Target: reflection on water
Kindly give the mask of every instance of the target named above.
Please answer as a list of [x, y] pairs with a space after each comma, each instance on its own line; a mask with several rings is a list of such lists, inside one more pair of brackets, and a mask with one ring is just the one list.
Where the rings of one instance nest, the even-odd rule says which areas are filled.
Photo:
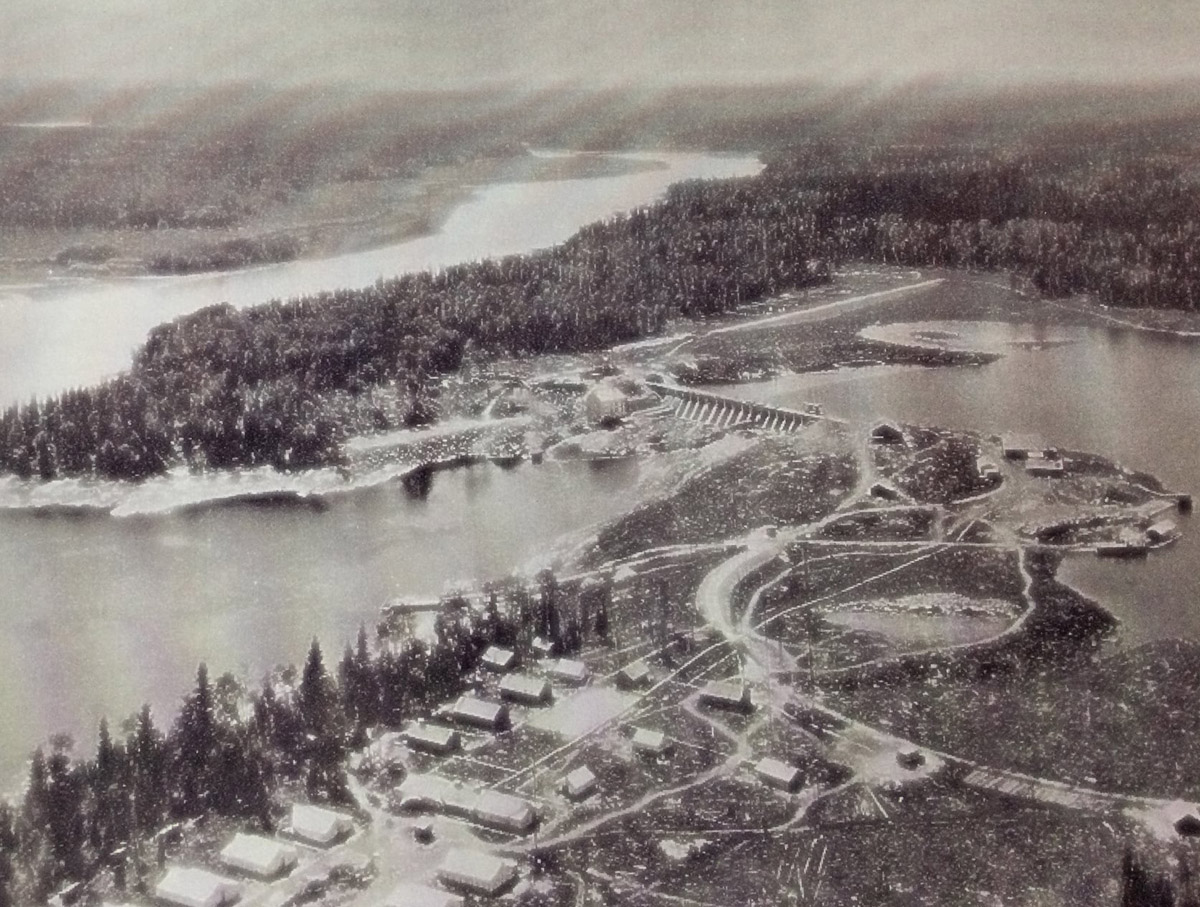
[[[1007, 348], [1002, 359], [980, 368], [877, 368], [788, 376], [738, 387], [736, 393], [748, 399], [795, 406], [807, 401], [819, 402], [827, 412], [865, 424], [884, 418], [998, 435], [1009, 432], [1037, 436], [1056, 446], [1104, 454], [1129, 468], [1153, 473], [1172, 491], [1195, 492], [1200, 470], [1200, 351], [1194, 341], [1158, 334], [1110, 328], [1044, 328], [963, 321], [916, 327], [956, 334], [960, 343], [981, 340]], [[1117, 563], [1088, 556], [1068, 559], [1059, 576], [1108, 607], [1122, 621], [1121, 640], [1132, 643], [1171, 637], [1200, 638], [1200, 537], [1193, 518], [1181, 517], [1181, 542], [1142, 561]], [[1009, 341], [1030, 339], [1031, 331], [1042, 338], [1072, 342], [1031, 348]], [[913, 325], [903, 325], [895, 333], [912, 334]]]
[[172, 713], [202, 659], [217, 673], [233, 669], [255, 682], [273, 664], [299, 661], [313, 636], [320, 637], [331, 660], [384, 600], [400, 593], [437, 595], [459, 580], [498, 577], [529, 561], [543, 558], [560, 539], [630, 508], [636, 496], [639, 464], [631, 459], [598, 471], [579, 463], [526, 464], [509, 471], [484, 464], [434, 475], [424, 498], [413, 498], [398, 481], [330, 499], [322, 511], [286, 506], [231, 506], [130, 518], [10, 512], [0, 517], [0, 567], [6, 580], [0, 594], [0, 660], [7, 668], [0, 692], [0, 779], [12, 776], [29, 745], [51, 732], [65, 728], [90, 740], [100, 715], [118, 721], [148, 699], [160, 716]]

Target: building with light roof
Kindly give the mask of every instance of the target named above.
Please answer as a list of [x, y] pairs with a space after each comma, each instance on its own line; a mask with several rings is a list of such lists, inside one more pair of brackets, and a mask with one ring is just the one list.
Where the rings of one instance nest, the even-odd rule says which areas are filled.
[[439, 725], [428, 724], [424, 722], [415, 722], [407, 727], [403, 733], [403, 738], [406, 744], [410, 749], [438, 755], [444, 755], [454, 752], [459, 748], [461, 741], [458, 731]]
[[493, 645], [486, 650], [481, 658], [481, 665], [489, 670], [499, 673], [504, 673], [515, 667], [517, 659], [516, 654], [513, 650]]
[[781, 790], [792, 792], [799, 788], [803, 778], [803, 774], [800, 769], [790, 764], [774, 758], [766, 757], [754, 764], [753, 769], [755, 775], [766, 784]]
[[503, 699], [528, 705], [543, 705], [552, 701], [553, 693], [550, 683], [543, 679], [522, 675], [509, 675], [502, 680], [499, 687], [500, 696]]
[[291, 871], [297, 865], [298, 855], [296, 848], [289, 844], [264, 836], [238, 832], [220, 853], [221, 862], [229, 868], [263, 879], [277, 878]]
[[598, 783], [597, 776], [586, 766], [580, 766], [567, 774], [563, 780], [562, 791], [567, 798], [576, 801], [584, 800], [596, 792]]
[[514, 861], [497, 857], [481, 851], [456, 849], [449, 852], [437, 871], [437, 876], [442, 883], [472, 894], [496, 896], [516, 882], [517, 866]]
[[444, 716], [455, 723], [495, 731], [506, 730], [509, 726], [509, 716], [507, 707], [502, 704], [489, 702], [473, 696], [465, 695], [459, 697], [454, 703], [442, 710]]
[[635, 752], [641, 755], [657, 758], [668, 753], [671, 748], [671, 742], [663, 732], [642, 728], [636, 728], [632, 737], [632, 744]]
[[292, 808], [289, 830], [292, 835], [305, 842], [319, 846], [329, 846], [352, 833], [354, 826], [353, 820], [346, 814], [325, 808], [307, 804], [295, 803]]
[[549, 666], [548, 671], [549, 675], [556, 680], [573, 685], [582, 685], [590, 678], [590, 671], [586, 664], [581, 661], [568, 659], [560, 659]]
[[235, 902], [241, 897], [242, 887], [237, 881], [197, 867], [173, 866], [168, 868], [166, 875], [155, 885], [154, 898], [182, 907], [224, 907]]

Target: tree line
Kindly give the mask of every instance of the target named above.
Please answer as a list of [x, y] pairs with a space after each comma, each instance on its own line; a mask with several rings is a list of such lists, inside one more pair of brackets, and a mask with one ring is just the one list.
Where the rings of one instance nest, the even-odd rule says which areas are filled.
[[302, 786], [310, 800], [347, 803], [346, 753], [366, 743], [371, 726], [398, 727], [461, 694], [488, 645], [506, 645], [529, 657], [535, 636], [549, 640], [556, 655], [574, 651], [587, 640], [608, 641], [611, 586], [560, 585], [551, 571], [542, 572], [533, 591], [517, 583], [492, 586], [482, 607], [473, 610], [461, 596], [447, 596], [429, 643], [395, 627], [373, 648], [363, 627], [333, 672], [327, 668], [320, 644], [314, 639], [299, 675], [293, 667], [274, 672], [252, 693], [229, 673], [211, 681], [203, 664], [173, 723], [163, 730], [146, 705], [116, 735], [101, 721], [94, 757], [75, 759], [70, 738], [52, 737], [49, 752], [39, 747], [31, 758], [27, 787], [19, 804], [0, 802], [0, 905], [41, 902], [65, 886], [108, 872], [117, 888], [146, 894], [152, 887], [163, 861], [164, 831], [177, 822], [213, 814], [240, 818], [270, 834], [283, 810], [277, 795], [282, 785]]
[[757, 178], [677, 184], [661, 202], [585, 227], [558, 248], [379, 281], [372, 286], [274, 302], [244, 310], [215, 305], [154, 329], [128, 372], [103, 385], [10, 409], [0, 416], [0, 469], [30, 478], [86, 474], [138, 480], [183, 463], [194, 468], [270, 465], [283, 470], [337, 464], [348, 427], [330, 400], [377, 385], [393, 385], [404, 402], [401, 422], [415, 425], [437, 418], [437, 376], [458, 370], [465, 354], [517, 356], [595, 350], [660, 332], [671, 318], [715, 316], [772, 294], [828, 281], [832, 267], [845, 260], [1011, 271], [1050, 297], [1085, 291], [1107, 304], [1194, 310], [1200, 297], [1200, 189], [1182, 158], [1105, 145], [1083, 155], [1074, 150], [921, 148], [818, 144], [775, 153]]

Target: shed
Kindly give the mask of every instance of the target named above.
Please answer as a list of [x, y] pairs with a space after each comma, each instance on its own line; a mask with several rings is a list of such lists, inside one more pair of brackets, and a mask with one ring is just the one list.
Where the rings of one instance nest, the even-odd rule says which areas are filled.
[[639, 660], [621, 668], [616, 677], [617, 685], [624, 689], [635, 689], [645, 686], [650, 680], [650, 671], [647, 665]]
[[529, 705], [542, 705], [550, 702], [554, 696], [550, 683], [543, 679], [521, 675], [509, 675], [502, 680], [499, 687], [500, 694], [503, 699]]
[[462, 897], [433, 887], [412, 883], [402, 883], [393, 890], [384, 901], [385, 907], [462, 907], [464, 901]]
[[753, 709], [753, 703], [751, 697], [751, 689], [749, 685], [738, 681], [709, 681], [700, 692], [700, 702], [711, 707], [730, 709], [738, 711], [749, 711]]
[[480, 824], [503, 831], [522, 833], [531, 829], [536, 822], [537, 814], [531, 804], [524, 799], [492, 790], [485, 790], [477, 795], [471, 817]]
[[221, 907], [235, 902], [241, 897], [241, 885], [234, 880], [197, 867], [172, 866], [155, 887], [154, 894], [157, 899], [185, 907]]
[[897, 754], [897, 762], [901, 767], [912, 770], [920, 768], [927, 761], [924, 755], [919, 749], [913, 748], [901, 749]]
[[590, 671], [586, 664], [578, 660], [560, 659], [549, 667], [548, 672], [553, 678], [572, 685], [580, 685], [586, 682], [590, 676]]
[[537, 657], [544, 657], [553, 653], [554, 647], [553, 642], [543, 637], [539, 636], [533, 639], [532, 644], [532, 650]]
[[870, 432], [870, 439], [873, 443], [890, 444], [896, 444], [903, 443], [904, 439], [903, 432], [895, 425], [889, 422], [883, 422], [876, 425]]
[[670, 751], [672, 742], [661, 732], [643, 728], [635, 728], [632, 738], [633, 749], [636, 753], [647, 756], [656, 757], [664, 755]]
[[514, 861], [500, 858], [484, 852], [464, 849], [456, 849], [449, 852], [437, 871], [438, 878], [445, 884], [473, 894], [494, 896], [513, 884], [517, 877], [517, 866]]
[[280, 841], [260, 835], [237, 833], [220, 853], [220, 860], [228, 867], [260, 878], [269, 879], [279, 877], [294, 869], [299, 859], [295, 847]]
[[790, 792], [795, 790], [800, 786], [803, 775], [800, 769], [790, 764], [771, 757], [765, 757], [753, 765], [754, 774], [767, 784], [773, 787]]
[[445, 716], [456, 723], [496, 731], [505, 730], [509, 725], [508, 708], [502, 704], [490, 702], [473, 696], [464, 695], [442, 711]]
[[585, 799], [590, 796], [596, 791], [598, 782], [594, 773], [586, 766], [580, 766], [567, 774], [563, 780], [562, 788], [563, 792], [568, 799], [577, 801]]
[[512, 650], [492, 645], [485, 651], [481, 659], [481, 664], [487, 669], [499, 673], [504, 673], [516, 666], [516, 653]]
[[290, 830], [294, 836], [306, 842], [322, 846], [328, 846], [352, 832], [354, 827], [353, 820], [346, 814], [314, 805], [297, 803], [292, 806]]
[[456, 730], [439, 725], [429, 724], [419, 721], [408, 726], [403, 733], [403, 738], [407, 746], [411, 749], [439, 755], [445, 755], [458, 749], [461, 743], [460, 735]]

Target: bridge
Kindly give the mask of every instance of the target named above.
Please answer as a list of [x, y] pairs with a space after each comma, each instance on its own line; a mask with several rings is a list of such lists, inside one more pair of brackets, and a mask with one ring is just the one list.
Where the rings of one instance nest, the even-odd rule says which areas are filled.
[[816, 404], [807, 404], [803, 411], [793, 410], [740, 400], [716, 394], [647, 381], [647, 387], [662, 397], [678, 417], [692, 421], [704, 422], [719, 428], [745, 427], [752, 426], [785, 433], [793, 432], [820, 421], [835, 421], [824, 415]]

